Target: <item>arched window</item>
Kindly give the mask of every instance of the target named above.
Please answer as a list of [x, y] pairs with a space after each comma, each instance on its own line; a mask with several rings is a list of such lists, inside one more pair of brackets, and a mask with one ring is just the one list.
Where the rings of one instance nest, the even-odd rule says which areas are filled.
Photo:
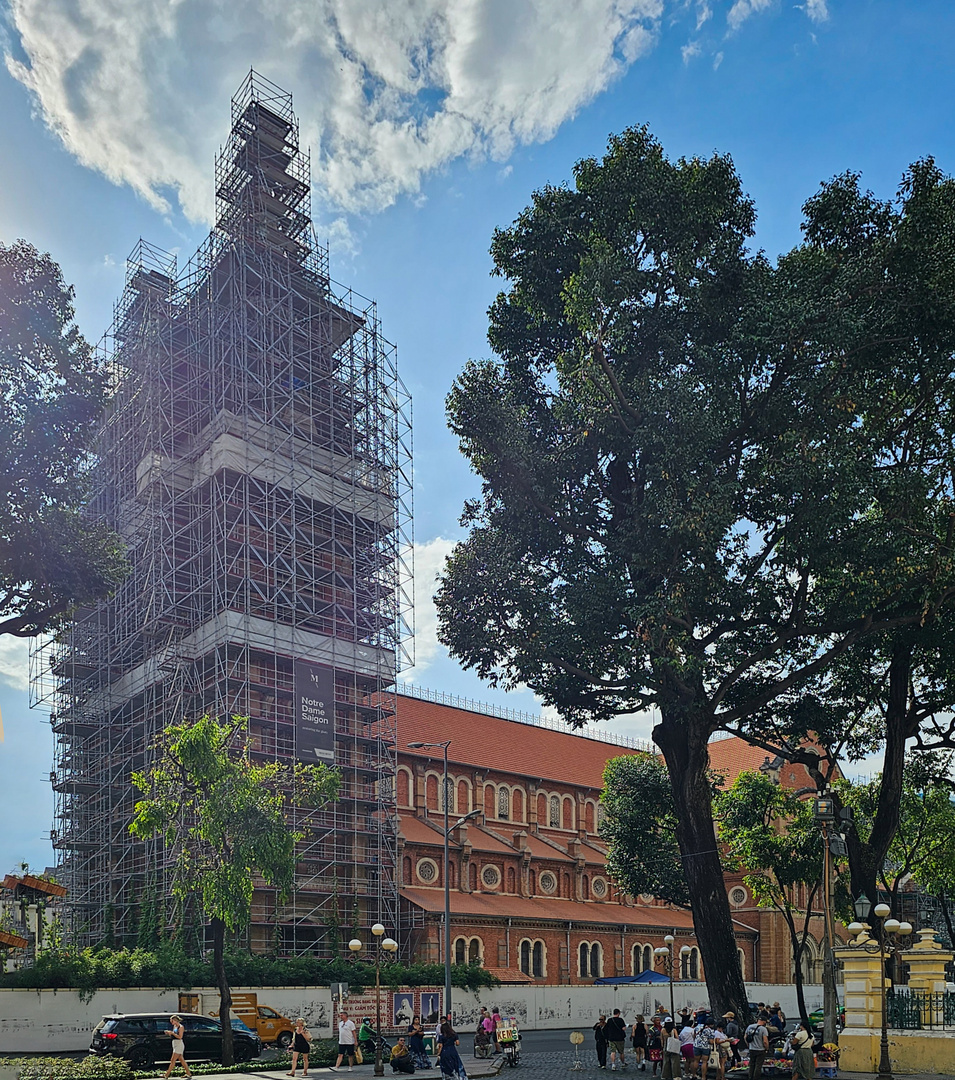
[[452, 777], [448, 776], [446, 780], [442, 775], [440, 787], [442, 792], [439, 809], [443, 811], [445, 809], [444, 802], [445, 793], [449, 800], [448, 809], [449, 813], [454, 813], [454, 782]]
[[448, 867], [448, 881], [450, 889], [455, 889], [455, 863], [449, 860]]
[[638, 944], [633, 946], [631, 951], [632, 955], [631, 959], [632, 963], [632, 975], [639, 975], [643, 971], [642, 964], [642, 947]]
[[648, 944], [643, 946], [642, 955], [642, 970], [646, 971], [653, 970], [653, 950], [651, 945]]
[[509, 789], [502, 785], [498, 791], [498, 811], [497, 815], [500, 820], [510, 820], [510, 794]]
[[403, 880], [405, 884], [412, 884], [412, 860], [410, 856], [405, 856], [403, 859]]
[[469, 886], [472, 892], [477, 890], [477, 865], [472, 861], [469, 865]]
[[542, 941], [538, 940], [533, 944], [533, 977], [538, 978], [543, 978], [545, 971], [545, 960], [544, 945]]
[[742, 948], [738, 948], [737, 951], [742, 976], [745, 982], [746, 976], [746, 959], [744, 951]]
[[516, 822], [522, 822], [524, 819], [524, 803], [523, 794], [520, 789], [515, 789], [512, 793], [512, 820]]
[[694, 946], [686, 956], [681, 956], [681, 978], [691, 980], [699, 980], [701, 976], [700, 954], [698, 948]]
[[468, 963], [480, 962], [482, 955], [482, 943], [481, 939], [477, 937], [473, 937], [470, 941], [468, 947]]
[[516, 892], [516, 872], [514, 867], [508, 867], [507, 872], [507, 880], [506, 891], [512, 894]]
[[537, 796], [537, 822], [539, 827], [543, 827], [547, 825], [548, 819], [548, 800], [546, 795], [542, 793]]
[[550, 812], [549, 825], [553, 828], [561, 828], [561, 804], [558, 796], [555, 795], [550, 797]]
[[438, 778], [433, 775], [429, 775], [426, 780], [426, 805], [428, 810], [438, 811]]
[[484, 808], [485, 816], [489, 819], [495, 817], [495, 791], [493, 785], [485, 785], [484, 794]]
[[587, 978], [590, 973], [589, 967], [590, 955], [590, 947], [588, 943], [582, 942], [579, 947], [579, 977], [583, 978]]
[[597, 978], [601, 977], [602, 973], [602, 951], [600, 943], [592, 943], [590, 950], [590, 972], [592, 977]]
[[595, 812], [593, 803], [587, 801], [585, 808], [585, 829], [588, 834], [593, 834], [595, 830]]
[[531, 976], [531, 943], [525, 938], [520, 945], [520, 969], [524, 975]]
[[462, 937], [458, 937], [454, 943], [454, 962], [457, 964], [464, 964], [466, 961], [467, 941]]
[[582, 894], [584, 900], [590, 900], [590, 887], [589, 878], [587, 875], [583, 875], [582, 882]]
[[471, 810], [470, 799], [470, 787], [466, 780], [459, 780], [457, 787], [457, 812], [462, 815], [467, 813]]

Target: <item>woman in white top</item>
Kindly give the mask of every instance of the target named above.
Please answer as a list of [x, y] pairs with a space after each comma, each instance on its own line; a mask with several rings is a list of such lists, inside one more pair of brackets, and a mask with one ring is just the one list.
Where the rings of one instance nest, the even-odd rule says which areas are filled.
[[172, 1050], [170, 1062], [165, 1075], [167, 1079], [177, 1063], [181, 1063], [187, 1078], [192, 1077], [184, 1056], [184, 1037], [185, 1031], [182, 1019], [179, 1014], [170, 1016], [171, 1030], [166, 1030], [164, 1034], [172, 1036]]

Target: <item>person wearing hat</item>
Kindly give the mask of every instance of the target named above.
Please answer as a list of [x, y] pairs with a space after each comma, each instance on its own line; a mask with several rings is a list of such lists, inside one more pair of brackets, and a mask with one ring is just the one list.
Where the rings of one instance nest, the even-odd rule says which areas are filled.
[[185, 1031], [182, 1019], [178, 1014], [173, 1014], [170, 1018], [171, 1029], [165, 1030], [164, 1034], [172, 1036], [172, 1049], [170, 1062], [164, 1077], [168, 1078], [177, 1063], [181, 1063], [187, 1078], [192, 1077], [184, 1056], [184, 1039]]
[[681, 1080], [681, 1041], [672, 1016], [665, 1016], [663, 1023], [662, 1037], [663, 1043], [663, 1058], [661, 1076], [661, 1080]]
[[741, 1032], [734, 1011], [728, 1011], [722, 1015], [725, 1022], [725, 1030], [730, 1042], [730, 1051], [733, 1061], [733, 1067], [740, 1065], [742, 1062], [738, 1047]]

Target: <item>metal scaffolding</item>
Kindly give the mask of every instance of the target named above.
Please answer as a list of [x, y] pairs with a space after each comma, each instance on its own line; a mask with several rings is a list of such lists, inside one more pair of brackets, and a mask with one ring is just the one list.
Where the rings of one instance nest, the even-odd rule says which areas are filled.
[[249, 716], [251, 748], [264, 759], [291, 760], [298, 755], [293, 707], [293, 663], [303, 659], [335, 670], [335, 760], [342, 773], [341, 799], [323, 811], [294, 808], [290, 826], [302, 831], [294, 893], [285, 905], [264, 884], [255, 890], [250, 945], [258, 951], [338, 953], [338, 925], [350, 925], [354, 913], [397, 930], [394, 678], [408, 663], [411, 535], [410, 400], [397, 375], [394, 347], [383, 339], [374, 304], [329, 282], [327, 250], [315, 243], [311, 222], [308, 153], [301, 148], [290, 96], [253, 71], [233, 99], [231, 136], [216, 160], [217, 223], [203, 246], [181, 272], [174, 257], [140, 241], [127, 263], [126, 286], [103, 346], [116, 377], [116, 396], [100, 431], [94, 514], [123, 534], [133, 571], [111, 600], [77, 613], [71, 627], [32, 656], [33, 701], [48, 704], [56, 737], [54, 845], [59, 853], [58, 879], [68, 886], [67, 925], [80, 944], [102, 940], [107, 917], [118, 939], [133, 937], [142, 905], [170, 896], [171, 874], [161, 840], [141, 843], [127, 835], [134, 797], [129, 775], [149, 764], [153, 737], [170, 722], [203, 714]]

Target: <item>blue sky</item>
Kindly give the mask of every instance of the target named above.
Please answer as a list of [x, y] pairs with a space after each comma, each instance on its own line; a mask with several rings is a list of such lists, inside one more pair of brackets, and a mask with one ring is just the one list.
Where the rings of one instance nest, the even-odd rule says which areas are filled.
[[[477, 487], [444, 424], [444, 396], [467, 358], [487, 355], [485, 312], [497, 289], [487, 251], [493, 228], [511, 223], [539, 185], [567, 181], [577, 158], [602, 154], [609, 133], [646, 122], [672, 157], [729, 152], [759, 210], [757, 244], [773, 256], [799, 242], [800, 205], [824, 179], [848, 169], [862, 172], [865, 185], [889, 198], [907, 164], [931, 153], [947, 173], [955, 171], [951, 102], [955, 99], [955, 4], [868, 0], [575, 0], [327, 0], [323, 4], [265, 0], [118, 5], [105, 0], [7, 0], [0, 35], [7, 65], [0, 73], [0, 242], [24, 237], [56, 258], [76, 288], [80, 328], [95, 341], [106, 327], [123, 282], [123, 260], [139, 236], [188, 258], [209, 228], [214, 153], [227, 134], [230, 96], [251, 66], [292, 92], [312, 158], [318, 234], [331, 240], [333, 277], [376, 299], [386, 335], [397, 343], [400, 369], [414, 399], [418, 661], [414, 681], [441, 690], [536, 712], [531, 694], [502, 695], [456, 667], [436, 644], [428, 594], [441, 557], [457, 536], [460, 505]], [[0, 746], [0, 869], [49, 863], [51, 741], [45, 715], [27, 708], [25, 649], [0, 639], [0, 699], [6, 738]], [[616, 725], [645, 737], [645, 720]]]

